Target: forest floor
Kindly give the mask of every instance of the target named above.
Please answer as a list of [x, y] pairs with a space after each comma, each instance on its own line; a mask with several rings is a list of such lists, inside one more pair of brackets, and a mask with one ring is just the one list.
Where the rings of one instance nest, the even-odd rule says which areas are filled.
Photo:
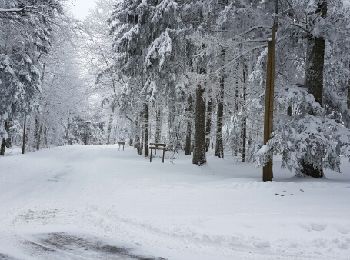
[[280, 162], [275, 163], [275, 181], [271, 183], [261, 183], [261, 169], [229, 159], [208, 158], [209, 163], [202, 167], [192, 166], [190, 158], [180, 155], [174, 160], [167, 159], [163, 165], [158, 157], [151, 164], [147, 158], [139, 157], [131, 147], [119, 152], [117, 146], [71, 146], [46, 149], [22, 156], [13, 154], [0, 159], [0, 259], [142, 259], [207, 260], [260, 259], [350, 259], [350, 164], [345, 161], [342, 174], [327, 172], [327, 178], [320, 180], [293, 177], [291, 173], [280, 168]]

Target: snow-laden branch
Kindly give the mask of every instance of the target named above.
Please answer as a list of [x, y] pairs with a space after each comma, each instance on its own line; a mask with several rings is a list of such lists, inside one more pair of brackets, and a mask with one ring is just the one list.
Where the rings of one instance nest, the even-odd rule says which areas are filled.
[[24, 11], [25, 8], [0, 8], [0, 13], [18, 13]]

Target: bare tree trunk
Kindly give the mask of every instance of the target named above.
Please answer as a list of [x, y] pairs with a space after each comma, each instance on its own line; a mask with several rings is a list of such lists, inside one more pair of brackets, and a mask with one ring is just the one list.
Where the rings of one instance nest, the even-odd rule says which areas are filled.
[[160, 107], [158, 107], [156, 113], [156, 124], [155, 137], [155, 141], [156, 143], [160, 143], [161, 139], [162, 122], [161, 111]]
[[67, 126], [65, 134], [65, 138], [68, 145], [72, 145], [71, 141], [69, 137], [70, 127], [70, 117], [68, 117], [67, 122], [68, 120], [67, 125]]
[[[4, 156], [5, 155], [6, 147], [6, 138], [2, 138], [0, 152], [0, 156]], [[5, 130], [7, 133], [9, 129], [8, 128], [7, 122], [5, 119], [4, 126]]]
[[44, 132], [44, 145], [47, 149], [48, 145], [48, 129], [45, 125]]
[[110, 139], [112, 130], [113, 122], [113, 114], [110, 114], [108, 123], [107, 134], [107, 143], [108, 145], [111, 144]]
[[[224, 158], [223, 139], [223, 134], [222, 136], [223, 128], [223, 120], [224, 100], [225, 80], [225, 71], [224, 66], [221, 72], [220, 83], [220, 87], [218, 99], [217, 110], [217, 119], [216, 134], [215, 155], [216, 156], [220, 158]], [[224, 47], [221, 51], [221, 56], [224, 64], [226, 53]]]
[[137, 148], [138, 155], [142, 155], [143, 148], [143, 144], [144, 126], [143, 113], [141, 110], [139, 117], [140, 118], [136, 121], [137, 123], [137, 133], [138, 133], [135, 138], [138, 141], [134, 144], [138, 147]]
[[246, 160], [246, 150], [247, 124], [247, 118], [245, 108], [246, 110], [246, 99], [247, 77], [248, 71], [247, 73], [247, 68], [246, 64], [243, 64], [243, 107], [242, 116], [243, 114], [242, 123], [241, 135], [242, 141], [242, 153], [241, 151], [242, 158], [242, 162], [245, 162]]
[[189, 95], [187, 102], [188, 102], [187, 113], [187, 125], [186, 136], [185, 151], [185, 155], [191, 155], [192, 151], [192, 122], [193, 104], [192, 95]]
[[35, 120], [34, 133], [34, 144], [32, 144], [37, 151], [38, 149], [38, 141], [40, 141], [40, 123], [38, 118], [36, 116]]
[[[323, 93], [323, 81], [324, 77], [323, 73], [324, 67], [325, 45], [325, 39], [321, 36], [317, 36], [309, 35], [307, 42], [307, 58], [306, 62], [305, 83], [308, 89], [308, 92], [314, 96], [316, 101], [322, 105]], [[305, 175], [310, 176], [314, 178], [320, 178], [324, 177], [322, 162], [322, 155], [319, 155], [319, 159], [308, 154], [301, 161], [301, 173]], [[318, 4], [318, 8], [317, 12], [325, 19], [327, 15], [327, 0], [319, 0]], [[310, 162], [311, 158], [313, 161], [317, 161], [316, 164]]]
[[213, 102], [211, 97], [210, 97], [208, 102], [207, 111], [206, 132], [206, 152], [210, 151], [209, 150], [210, 144], [210, 137], [212, 124], [212, 120]]
[[148, 147], [149, 133], [149, 108], [148, 103], [144, 103], [144, 141], [145, 153], [145, 157], [148, 157], [149, 153]]
[[36, 141], [36, 150], [39, 150], [40, 148], [41, 141], [41, 137], [43, 129], [43, 127], [44, 126], [40, 125], [37, 138]]
[[205, 126], [206, 114], [206, 110], [204, 96], [205, 89], [200, 85], [198, 85], [196, 91], [196, 96], [195, 119], [195, 130], [194, 151], [193, 156], [192, 163], [197, 165], [200, 166], [206, 163], [206, 146], [205, 141], [206, 141], [205, 137], [206, 137], [205, 133], [206, 131]]
[[[239, 105], [240, 101], [239, 90], [239, 64], [237, 64], [235, 74], [235, 105], [234, 112], [237, 116], [239, 113]], [[238, 137], [235, 132], [234, 137], [234, 146], [233, 148], [234, 152], [234, 156], [238, 156], [238, 153], [240, 149], [239, 142], [239, 137]]]
[[26, 140], [27, 138], [26, 129], [27, 125], [26, 127], [27, 121], [27, 115], [25, 115], [24, 120], [23, 128], [22, 143], [22, 154], [25, 154], [26, 150]]
[[[348, 94], [347, 97], [347, 108], [350, 109], [350, 77], [349, 75], [347, 86], [348, 93], [346, 94]], [[350, 70], [350, 61], [349, 63], [349, 72]]]
[[169, 82], [169, 91], [168, 108], [169, 112], [168, 119], [168, 126], [169, 146], [175, 148], [177, 144], [176, 141], [175, 121], [175, 112], [176, 108], [175, 103], [176, 98], [175, 87], [174, 82]]
[[137, 148], [138, 145], [140, 140], [139, 139], [139, 130], [138, 132], [139, 126], [139, 118], [137, 117], [134, 123], [134, 129], [133, 133], [134, 135], [134, 148]]
[[323, 89], [323, 72], [324, 66], [325, 44], [325, 39], [323, 38], [310, 36], [308, 39], [308, 52], [306, 65], [305, 84], [308, 89], [308, 92], [314, 96], [316, 101], [322, 105]]
[[1, 148], [0, 151], [0, 155], [3, 156], [5, 155], [6, 145], [6, 139], [4, 138], [2, 138]]

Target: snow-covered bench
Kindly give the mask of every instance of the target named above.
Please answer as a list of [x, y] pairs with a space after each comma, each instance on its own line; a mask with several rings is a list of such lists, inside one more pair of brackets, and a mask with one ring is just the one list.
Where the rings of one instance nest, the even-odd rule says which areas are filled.
[[165, 153], [167, 151], [166, 144], [162, 143], [151, 143], [149, 144], [149, 148], [151, 151], [150, 158], [150, 162], [152, 162], [153, 154], [153, 149], [155, 153], [156, 156], [156, 152], [157, 150], [161, 150], [163, 151], [162, 156], [162, 163], [164, 163]]

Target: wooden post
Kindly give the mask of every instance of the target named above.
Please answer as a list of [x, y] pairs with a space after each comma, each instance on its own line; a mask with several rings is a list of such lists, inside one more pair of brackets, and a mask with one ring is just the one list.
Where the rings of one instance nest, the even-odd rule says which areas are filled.
[[[276, 17], [272, 29], [272, 38], [268, 42], [268, 49], [267, 72], [266, 81], [265, 102], [265, 106], [264, 129], [264, 144], [266, 145], [271, 137], [273, 130], [273, 121], [274, 99], [275, 72], [275, 52], [276, 38], [277, 22]], [[263, 180], [264, 182], [268, 181], [272, 181], [273, 177], [273, 163], [272, 158], [263, 168]], [[276, 8], [276, 15], [277, 13], [277, 6]]]
[[163, 150], [162, 161], [162, 163], [164, 163], [165, 155], [165, 150], [166, 150], [164, 146]]
[[150, 157], [150, 162], [152, 162], [152, 158], [153, 152], [152, 153], [153, 149], [151, 148], [150, 148], [151, 152]]

